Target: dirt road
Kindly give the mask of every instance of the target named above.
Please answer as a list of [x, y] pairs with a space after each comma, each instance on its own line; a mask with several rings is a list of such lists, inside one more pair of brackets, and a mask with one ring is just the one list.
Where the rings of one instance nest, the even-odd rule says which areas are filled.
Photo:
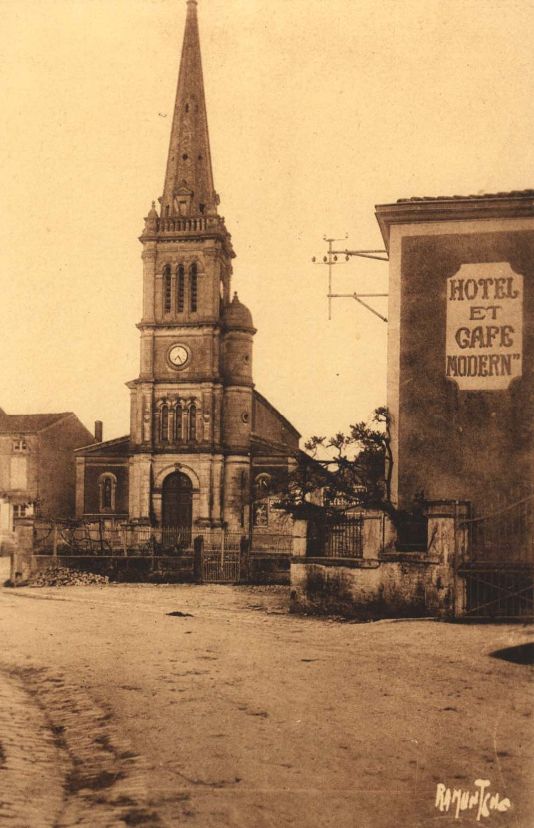
[[57, 803], [57, 783], [49, 787], [55, 801], [37, 817], [24, 802], [11, 801], [4, 815], [5, 825], [146, 825], [249, 828], [414, 828], [444, 825], [475, 826], [476, 809], [459, 817], [435, 809], [436, 783], [472, 791], [475, 778], [489, 779], [491, 790], [511, 799], [511, 810], [481, 819], [486, 825], [528, 828], [534, 824], [534, 811], [527, 795], [533, 769], [530, 667], [490, 656], [493, 651], [530, 640], [533, 631], [521, 626], [460, 626], [427, 621], [350, 624], [287, 615], [287, 592], [217, 586], [117, 586], [1, 590], [0, 605], [3, 644], [0, 675], [40, 709], [54, 738], [55, 761], [44, 764], [42, 773], [64, 774], [65, 799]]

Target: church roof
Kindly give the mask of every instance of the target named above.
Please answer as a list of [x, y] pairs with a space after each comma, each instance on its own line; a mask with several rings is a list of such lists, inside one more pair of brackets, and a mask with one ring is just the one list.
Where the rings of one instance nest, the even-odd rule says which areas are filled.
[[254, 331], [252, 316], [250, 311], [238, 298], [237, 292], [235, 292], [231, 303], [225, 304], [222, 315], [222, 321], [226, 328], [242, 329]]
[[13, 433], [37, 433], [52, 425], [62, 419], [71, 416], [76, 416], [71, 412], [63, 412], [63, 413], [11, 415], [7, 414], [0, 408], [0, 433], [4, 434]]
[[187, 13], [178, 82], [162, 202], [162, 217], [168, 208], [171, 214], [175, 212], [174, 196], [181, 193], [186, 201], [190, 197], [189, 215], [199, 215], [204, 212], [209, 215], [216, 215], [218, 199], [214, 189], [201, 57], [196, 0], [187, 0]]
[[289, 448], [287, 444], [265, 438], [255, 434], [251, 434], [251, 454], [253, 458], [268, 456], [270, 458], [283, 458], [286, 464], [288, 456], [296, 454], [293, 449]]
[[275, 416], [285, 427], [289, 431], [298, 438], [302, 436], [298, 430], [293, 425], [272, 403], [258, 391], [254, 388], [254, 398], [261, 403], [272, 412]]
[[121, 437], [93, 444], [75, 449], [75, 452], [83, 456], [89, 455], [122, 456], [127, 456], [129, 451], [130, 441], [130, 435], [126, 435]]

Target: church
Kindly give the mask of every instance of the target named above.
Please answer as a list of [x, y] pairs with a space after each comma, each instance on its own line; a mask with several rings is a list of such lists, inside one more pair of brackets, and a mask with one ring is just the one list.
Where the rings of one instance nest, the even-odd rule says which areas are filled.
[[118, 518], [128, 522], [187, 531], [223, 528], [249, 536], [254, 527], [267, 532], [281, 522], [269, 493], [276, 481], [283, 479], [294, 466], [299, 449], [299, 432], [254, 388], [252, 355], [255, 330], [251, 313], [231, 290], [233, 250], [231, 237], [218, 210], [219, 198], [214, 188], [201, 60], [196, 0], [187, 0], [187, 14], [165, 179], [159, 210], [153, 201], [140, 240], [143, 247], [143, 314], [140, 323], [140, 375], [127, 384], [131, 395], [131, 430], [128, 436], [91, 445], [76, 451], [76, 515], [85, 519]]

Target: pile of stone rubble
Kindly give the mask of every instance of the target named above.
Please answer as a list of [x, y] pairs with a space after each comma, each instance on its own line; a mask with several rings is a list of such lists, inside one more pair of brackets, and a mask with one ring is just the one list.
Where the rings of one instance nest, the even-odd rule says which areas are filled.
[[109, 577], [87, 572], [77, 571], [62, 567], [48, 567], [48, 568], [32, 575], [28, 581], [28, 586], [34, 587], [55, 586], [90, 585], [97, 585], [109, 583]]

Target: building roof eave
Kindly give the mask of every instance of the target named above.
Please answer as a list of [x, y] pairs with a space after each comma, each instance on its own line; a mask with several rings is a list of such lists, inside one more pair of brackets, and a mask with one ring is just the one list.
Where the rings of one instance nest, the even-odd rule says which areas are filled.
[[379, 204], [375, 206], [375, 214], [387, 249], [389, 252], [390, 233], [392, 225], [445, 221], [462, 221], [476, 219], [534, 217], [534, 189], [504, 193], [464, 196], [447, 196], [400, 199], [394, 203]]

